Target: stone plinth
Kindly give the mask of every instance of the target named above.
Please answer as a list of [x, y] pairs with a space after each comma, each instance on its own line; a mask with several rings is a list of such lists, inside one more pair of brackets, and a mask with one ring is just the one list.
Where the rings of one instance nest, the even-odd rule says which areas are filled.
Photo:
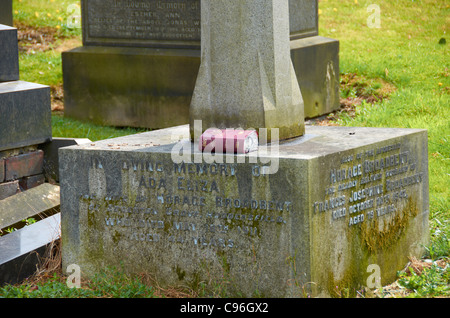
[[201, 63], [190, 107], [190, 117], [191, 137], [195, 138], [194, 121], [202, 120], [204, 129], [212, 127], [223, 129], [230, 128], [256, 129], [265, 128], [278, 128], [280, 140], [301, 136], [304, 131], [304, 121], [303, 100], [290, 56], [289, 19], [289, 1], [238, 1], [231, 7], [228, 1], [207, 1], [201, 3], [202, 29], [202, 44]]
[[[63, 267], [77, 263], [85, 275], [93, 275], [108, 266], [123, 266], [128, 273], [148, 272], [156, 278], [161, 286], [179, 285], [195, 287], [203, 281], [227, 282], [227, 290], [246, 297], [257, 295], [269, 297], [336, 296], [336, 292], [347, 290], [352, 294], [373, 280], [385, 285], [395, 280], [397, 271], [403, 269], [410, 256], [420, 257], [428, 241], [428, 184], [427, 131], [417, 129], [352, 128], [307, 126], [304, 136], [290, 141], [259, 148], [258, 152], [245, 155], [214, 156], [197, 152], [198, 147], [190, 142], [189, 126], [182, 126], [60, 149], [62, 255]], [[374, 278], [370, 265], [379, 267], [379, 276]]]

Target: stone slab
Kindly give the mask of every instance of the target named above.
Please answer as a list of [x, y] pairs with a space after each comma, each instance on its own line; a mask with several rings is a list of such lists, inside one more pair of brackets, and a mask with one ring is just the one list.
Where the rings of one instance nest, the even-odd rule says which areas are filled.
[[16, 284], [21, 282], [28, 277], [35, 273], [38, 265], [42, 264], [42, 258], [46, 256], [51, 245], [60, 238], [60, 214], [58, 213], [21, 229], [0, 237], [0, 249], [3, 253], [0, 253], [0, 285], [11, 284]]
[[0, 151], [5, 150], [40, 144], [51, 140], [52, 135], [51, 120], [51, 113], [50, 90], [48, 86], [21, 81], [8, 82], [0, 83]]
[[304, 137], [259, 148], [258, 152], [245, 155], [216, 156], [199, 153], [189, 138], [189, 126], [177, 127], [60, 149], [62, 255], [63, 265], [78, 264], [85, 275], [92, 275], [107, 266], [122, 264], [129, 273], [150, 272], [162, 286], [178, 285], [195, 287], [200, 281], [227, 282], [227, 290], [241, 296], [294, 297], [305, 295], [320, 296], [337, 296], [336, 292], [347, 291], [351, 293], [367, 285], [370, 265], [379, 265], [380, 282], [384, 285], [395, 280], [397, 271], [403, 269], [410, 256], [420, 257], [428, 241], [428, 219], [429, 213], [427, 131], [418, 129], [334, 127], [307, 126]]
[[44, 153], [44, 172], [45, 178], [47, 182], [54, 183], [59, 183], [59, 165], [58, 163], [59, 159], [58, 152], [59, 148], [67, 147], [68, 146], [79, 145], [85, 143], [92, 142], [86, 138], [69, 138], [53, 137], [51, 141], [47, 143], [39, 145], [39, 149], [41, 149]]
[[[200, 23], [200, 0], [179, 0], [175, 2], [165, 2], [157, 0], [145, 0], [138, 3], [132, 3], [128, 1], [104, 0], [81, 0], [82, 13], [83, 43], [85, 45], [148, 47], [200, 48], [200, 37], [201, 32]], [[292, 38], [300, 38], [318, 34], [318, 0], [289, 0], [290, 16], [290, 32]]]
[[19, 67], [18, 50], [17, 29], [10, 26], [4, 25], [0, 23], [0, 82], [13, 81], [19, 80]]
[[340, 99], [339, 86], [340, 82], [339, 63], [339, 41], [334, 39], [327, 38], [319, 36], [314, 36], [306, 38], [294, 40], [290, 42], [291, 46], [291, 58], [301, 90], [304, 103], [305, 118], [312, 118], [324, 115], [340, 109]]
[[200, 63], [199, 50], [132, 48], [81, 47], [62, 54], [65, 103], [65, 115], [69, 117], [105, 125], [156, 128], [164, 128], [188, 123], [189, 115], [189, 106]]
[[5, 158], [5, 180], [13, 180], [38, 174], [42, 174], [43, 168], [44, 154], [42, 150], [38, 150], [36, 151], [30, 152], [11, 157]]
[[22, 221], [23, 220], [32, 217], [36, 217], [55, 208], [59, 207], [60, 201], [59, 186], [44, 183], [36, 187], [20, 193], [0, 201], [0, 229], [4, 229]]

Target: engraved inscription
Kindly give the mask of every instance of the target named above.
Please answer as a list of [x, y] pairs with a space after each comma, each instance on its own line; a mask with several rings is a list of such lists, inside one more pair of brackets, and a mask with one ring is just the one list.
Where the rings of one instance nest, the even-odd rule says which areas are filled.
[[[123, 180], [127, 180], [122, 190], [129, 195], [110, 196], [92, 193], [80, 196], [80, 213], [99, 224], [93, 231], [103, 231], [117, 242], [122, 241], [134, 241], [151, 244], [179, 244], [186, 246], [206, 248], [235, 249], [249, 248], [251, 239], [263, 236], [276, 227], [286, 227], [288, 216], [296, 210], [293, 202], [275, 198], [259, 197], [242, 197], [238, 191], [224, 191], [229, 184], [236, 181], [238, 173], [238, 165], [234, 163], [229, 164], [205, 163], [171, 163], [159, 161], [126, 159], [116, 164], [120, 171]], [[105, 173], [100, 161], [97, 157], [92, 163], [92, 169], [99, 174]], [[256, 176], [251, 173], [252, 170], [262, 168], [257, 165], [247, 166], [248, 176], [255, 179], [268, 178], [261, 175]], [[103, 187], [103, 181], [99, 181], [98, 189]]]
[[408, 150], [404, 151], [400, 142], [390, 145], [362, 151], [354, 155], [346, 155], [341, 158], [339, 166], [329, 170], [329, 185], [325, 190], [325, 199], [313, 203], [313, 213], [329, 213], [332, 220], [337, 221], [345, 220], [350, 227], [375, 218], [380, 218], [400, 212], [401, 207], [405, 205], [408, 198], [414, 195], [416, 189], [412, 186], [422, 184], [423, 172], [417, 170], [417, 164], [414, 157], [414, 153]]
[[92, 0], [83, 2], [83, 17], [85, 21], [84, 27], [86, 28], [85, 37], [86, 42], [105, 39], [112, 39], [119, 40], [124, 39], [138, 42], [141, 41], [200, 41], [200, 4], [198, 0], [170, 0], [166, 1], [154, 0]]

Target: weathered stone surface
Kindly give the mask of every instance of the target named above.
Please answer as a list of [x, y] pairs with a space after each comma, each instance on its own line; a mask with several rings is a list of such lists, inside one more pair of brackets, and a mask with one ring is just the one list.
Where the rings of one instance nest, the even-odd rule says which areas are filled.
[[21, 191], [25, 191], [38, 186], [45, 183], [45, 178], [44, 174], [40, 174], [36, 175], [25, 177], [20, 180], [19, 179], [19, 184]]
[[0, 82], [11, 81], [19, 80], [19, 71], [18, 52], [17, 29], [0, 23]]
[[[290, 56], [289, 21], [289, 4], [287, 0], [279, 1], [261, 1], [247, 0], [238, 2], [230, 6], [228, 1], [201, 2], [202, 26], [202, 44], [201, 63], [190, 107], [190, 116], [191, 138], [199, 137], [201, 133], [194, 133], [194, 121], [202, 120], [204, 129], [213, 127], [222, 129], [229, 128], [257, 129], [264, 128], [278, 128], [280, 140], [301, 136], [304, 132], [304, 119], [303, 100]], [[268, 141], [272, 136], [268, 135]]]
[[327, 114], [340, 109], [339, 78], [340, 78], [339, 67], [339, 41], [319, 36], [314, 36], [291, 41], [291, 57], [301, 90], [304, 103], [305, 118], [312, 118]]
[[128, 48], [83, 47], [62, 53], [65, 102], [65, 115], [76, 119], [85, 120], [104, 125], [156, 128], [163, 128], [188, 123], [189, 113], [189, 106], [200, 63], [199, 50], [171, 49]]
[[191, 143], [188, 125], [60, 149], [60, 157], [63, 266], [78, 264], [84, 274], [91, 275], [108, 266], [123, 264], [126, 271], [137, 273], [147, 271], [156, 276], [162, 287], [175, 284], [192, 285], [205, 280], [228, 281], [227, 289], [245, 296], [260, 295], [270, 297], [303, 296], [305, 291], [310, 295], [329, 296], [346, 289], [351, 293], [367, 284], [369, 264], [379, 265], [381, 284], [387, 284], [396, 279], [396, 272], [404, 268], [409, 256], [420, 257], [428, 238], [428, 181], [427, 132], [419, 129], [404, 129], [321, 127], [307, 126], [305, 136], [265, 147], [248, 155], [213, 156], [199, 153], [197, 146]]
[[59, 186], [44, 183], [36, 187], [20, 193], [0, 201], [0, 230], [11, 226], [25, 219], [37, 216], [55, 208], [59, 207], [60, 201]]
[[0, 0], [0, 24], [11, 26], [13, 26], [13, 16], [12, 11], [13, 13], [13, 7], [12, 0]]
[[6, 235], [0, 237], [0, 249], [3, 253], [0, 253], [0, 285], [21, 283], [22, 281], [35, 273], [38, 266], [42, 264], [44, 257], [48, 257], [52, 246], [60, 237], [60, 213], [54, 215]]
[[51, 120], [50, 89], [48, 86], [21, 81], [8, 82], [0, 83], [0, 151], [9, 149], [13, 149], [31, 145], [35, 145], [49, 141], [52, 137]]
[[[200, 36], [199, 25], [193, 29], [180, 27], [181, 24], [196, 25], [200, 23], [200, 12], [197, 8], [200, 0], [188, 0], [177, 2], [181, 8], [174, 9], [163, 7], [154, 10], [160, 1], [150, 0], [139, 2], [143, 5], [138, 9], [127, 6], [126, 2], [92, 0], [94, 1], [82, 1], [83, 31], [84, 47], [62, 53], [65, 102], [65, 116], [104, 125], [155, 128], [164, 128], [189, 123], [189, 108], [200, 64]], [[306, 55], [310, 56], [311, 46], [295, 40], [318, 35], [318, 13], [317, 0], [289, 0], [289, 23], [293, 63], [301, 89], [305, 92], [304, 101], [305, 117], [311, 117], [315, 114], [322, 115], [321, 110], [329, 112], [329, 106], [337, 107], [334, 99], [323, 95], [324, 82], [331, 81], [326, 77], [329, 64], [329, 58], [324, 50], [325, 45], [332, 50], [331, 55], [335, 58], [335, 47], [330, 44], [318, 43], [320, 47], [316, 51], [328, 59], [324, 60], [315, 58], [312, 66], [302, 59]], [[156, 26], [157, 22], [175, 25], [171, 28]], [[165, 31], [172, 35], [172, 40], [166, 41]], [[162, 21], [161, 16], [170, 15], [167, 20]], [[168, 50], [167, 47], [176, 47], [176, 50]], [[302, 77], [297, 67], [302, 67]], [[144, 49], [155, 46], [156, 50]], [[313, 80], [316, 86], [312, 86], [310, 80]], [[338, 77], [333, 85], [338, 85]]]
[[[181, 0], [174, 2], [165, 2], [157, 0], [146, 0], [140, 1], [138, 6], [134, 6], [125, 1], [107, 0], [82, 0], [83, 40], [83, 45], [104, 46], [160, 47], [200, 48], [201, 31], [200, 26], [201, 14], [199, 0]], [[318, 7], [317, 0], [289, 0], [290, 22], [290, 30], [291, 38], [295, 39], [318, 34]]]

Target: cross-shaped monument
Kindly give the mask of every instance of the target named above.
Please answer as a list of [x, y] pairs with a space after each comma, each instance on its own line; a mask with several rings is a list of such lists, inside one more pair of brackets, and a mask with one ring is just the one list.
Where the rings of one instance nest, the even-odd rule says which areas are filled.
[[[301, 93], [290, 56], [289, 17], [289, 0], [250, 0], [240, 1], [218, 0], [202, 1], [201, 14], [202, 18], [201, 53], [201, 64], [190, 108], [190, 122], [191, 138], [199, 137], [203, 131], [211, 127], [223, 129], [228, 128], [256, 129], [267, 128], [268, 140], [271, 139], [271, 129], [275, 128], [279, 129], [279, 136], [281, 140], [300, 136], [304, 134], [304, 107]], [[202, 121], [202, 131], [196, 130], [194, 123], [197, 119]]]

